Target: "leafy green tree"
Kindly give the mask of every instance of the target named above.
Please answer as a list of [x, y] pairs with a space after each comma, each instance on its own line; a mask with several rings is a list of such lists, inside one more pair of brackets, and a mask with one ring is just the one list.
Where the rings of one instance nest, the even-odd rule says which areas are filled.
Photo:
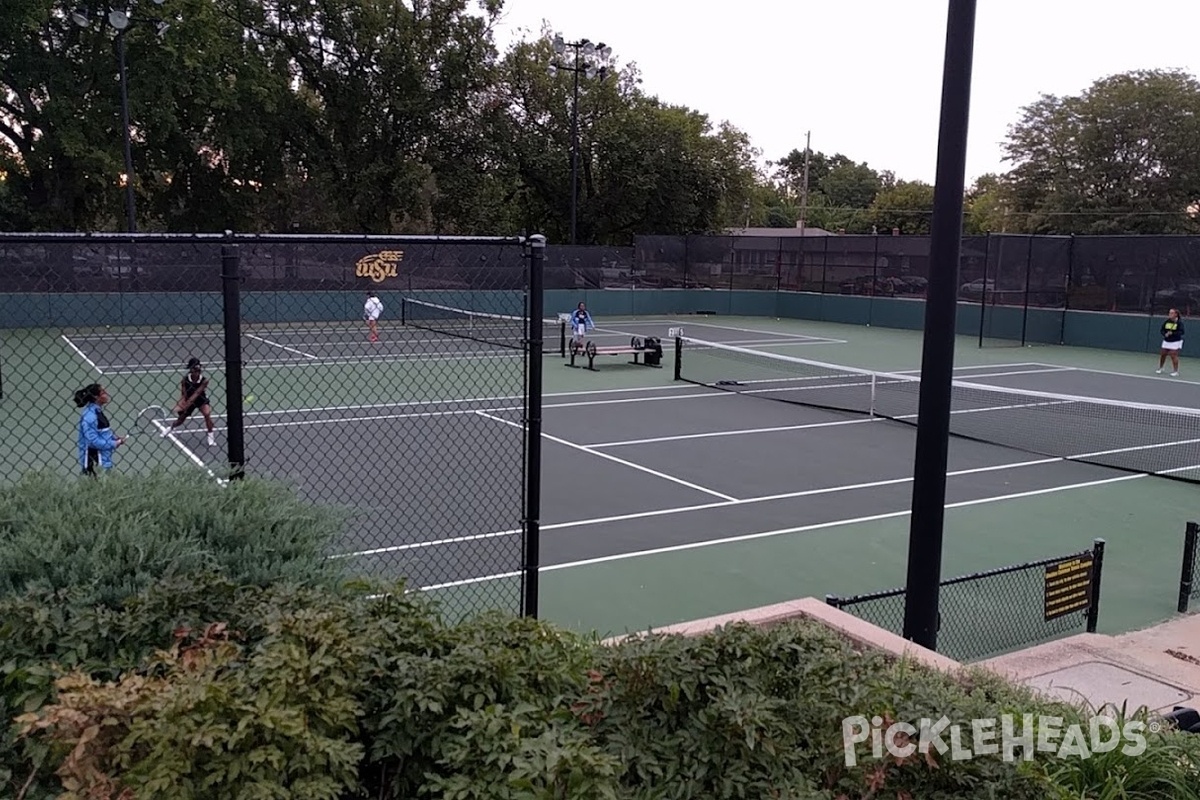
[[1078, 96], [1061, 97], [1046, 95], [1023, 109], [1005, 144], [1006, 158], [1015, 164], [1010, 174], [1015, 211], [1029, 215], [1028, 228], [1040, 233], [1178, 233], [1196, 230], [1195, 220], [1186, 212], [1200, 197], [1200, 88], [1200, 81], [1180, 71], [1147, 70], [1128, 72], [1099, 80]]
[[[579, 76], [579, 130], [578, 243], [628, 245], [635, 234], [713, 232], [727, 226], [744, 225], [747, 206], [755, 214], [759, 181], [748, 137], [728, 123], [714, 126], [705, 114], [644, 95], [636, 66], [609, 64], [607, 78]], [[502, 59], [496, 91], [501, 95], [506, 119], [495, 121], [490, 135], [497, 149], [497, 168], [512, 180], [511, 196], [520, 204], [526, 227], [543, 230], [552, 240], [565, 241], [569, 227], [570, 199], [571, 111], [574, 75], [564, 70], [553, 76], [548, 69], [554, 60], [547, 30], [537, 41], [516, 43]]]
[[888, 232], [897, 227], [903, 235], [918, 234], [927, 235], [930, 231], [933, 204], [934, 186], [923, 182], [898, 180], [892, 187], [881, 190], [875, 197], [870, 210], [871, 223], [882, 233]]
[[964, 198], [964, 235], [980, 235], [990, 232], [1005, 233], [1024, 232], [1028, 215], [1013, 212], [1016, 207], [1011, 183], [1006, 177], [990, 173], [979, 177], [967, 191]]

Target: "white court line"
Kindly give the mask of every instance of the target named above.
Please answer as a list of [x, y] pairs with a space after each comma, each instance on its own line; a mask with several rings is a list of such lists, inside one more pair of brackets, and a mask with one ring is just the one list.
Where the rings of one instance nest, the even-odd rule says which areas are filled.
[[[569, 562], [540, 566], [539, 572], [549, 572], [649, 556], [744, 542], [762, 539], [904, 517], [911, 515], [911, 509], [873, 515], [733, 536], [637, 551], [626, 552]], [[988, 497], [946, 504], [945, 509], [955, 509], [987, 504], [1141, 479], [1152, 476], [1147, 474], [1136, 474], [1079, 483], [1062, 485], [1012, 494]], [[486, 582], [512, 577], [521, 573], [511, 572], [471, 578], [426, 586], [418, 589], [425, 591]], [[1153, 474], [1160, 475], [1182, 471], [1200, 469], [1200, 464]]]
[[[558, 530], [731, 507], [868, 489], [910, 483], [914, 478], [904, 477], [815, 489], [803, 490], [772, 495], [638, 512], [559, 523], [553, 523], [540, 526], [541, 531]], [[329, 558], [343, 558], [378, 554], [496, 538], [521, 533], [523, 529], [510, 529], [499, 531], [376, 548], [369, 550], [336, 555]], [[1056, 457], [1022, 462], [1011, 462], [948, 472], [946, 477], [953, 477], [1054, 463], [1063, 460]]]
[[[317, 361], [302, 359], [276, 359], [257, 362], [252, 360], [243, 363], [243, 370], [268, 369], [278, 369], [298, 367], [347, 366], [363, 364], [390, 363], [409, 361], [428, 361], [439, 362], [502, 359], [516, 360], [518, 351], [498, 349], [495, 354], [478, 354], [458, 356], [443, 355], [435, 356], [424, 354], [389, 354], [367, 355], [345, 358], [322, 358], [316, 355]], [[109, 367], [109, 374], [144, 375], [172, 373], [178, 369], [158, 364], [153, 365], [124, 365], [117, 367]]]
[[816, 337], [789, 332], [769, 331], [701, 322], [685, 321], [673, 318], [669, 326], [676, 327], [684, 327], [685, 332], [688, 326], [695, 327], [703, 327], [724, 330], [729, 330], [766, 336], [779, 336], [791, 338], [806, 338], [815, 339], [824, 337]]
[[[847, 340], [833, 339], [809, 339], [805, 340], [775, 340], [756, 342], [752, 343], [764, 348], [785, 347], [790, 347], [810, 345], [833, 344], [847, 344]], [[742, 342], [732, 341], [723, 343], [738, 346], [743, 344]]]
[[[348, 411], [359, 411], [379, 409], [402, 408], [416, 406], [440, 406], [473, 403], [489, 403], [524, 400], [523, 395], [506, 395], [440, 400], [420, 400], [373, 404], [358, 404], [325, 406], [265, 411], [246, 411], [245, 416], [259, 416], [304, 413]], [[714, 393], [696, 385], [673, 384], [662, 386], [651, 386], [554, 392], [544, 393], [543, 398], [585, 396], [655, 392], [689, 392], [683, 396], [698, 396], [707, 397], [725, 395], [729, 393]], [[214, 414], [214, 418], [224, 418], [225, 415]], [[662, 399], [670, 399], [671, 395], [664, 395]], [[556, 403], [548, 407], [557, 407]]]
[[[970, 373], [957, 378], [969, 382], [977, 378], [999, 377], [1032, 374], [1040, 374], [1071, 371], [1065, 368], [1051, 368], [1012, 370], [990, 373]], [[908, 374], [918, 375], [921, 370], [910, 370], [893, 374], [910, 375]], [[1020, 389], [1013, 389], [1010, 387], [998, 387], [1002, 389], [1007, 389], [1011, 391], [1020, 391]], [[993, 366], [999, 367], [1002, 365], [994, 365]]]
[[299, 355], [309, 359], [319, 359], [316, 355], [281, 344], [266, 338], [251, 334], [245, 334], [247, 338]]
[[[1173, 378], [1168, 375], [1157, 375], [1153, 374], [1145, 375], [1097, 369], [1084, 367], [1067, 366], [1060, 368], [1066, 371], [1085, 372], [1142, 380], [1161, 381], [1191, 385], [1200, 385], [1200, 381], [1193, 381], [1177, 377]], [[1153, 357], [1153, 352], [1145, 355]], [[1052, 366], [1047, 364], [1038, 364], [1042, 366]]]
[[[169, 433], [165, 438], [177, 447], [190, 460], [195, 464], [206, 471], [209, 477], [214, 479], [220, 484], [228, 484], [226, 480], [217, 478], [213, 470], [207, 466], [203, 460], [193, 451], [180, 441], [175, 433]], [[161, 424], [156, 420], [152, 420], [155, 427], [159, 429], [160, 433], [168, 428]]]
[[[564, 397], [691, 389], [688, 393], [668, 394], [646, 397], [543, 403], [543, 409], [588, 407], [690, 399], [712, 399], [769, 392], [803, 391], [813, 388], [825, 389], [866, 386], [865, 382], [848, 384], [760, 389], [737, 392], [708, 390], [699, 386], [634, 387], [626, 389], [547, 393], [544, 397]], [[511, 395], [438, 401], [408, 401], [400, 403], [333, 406], [246, 412], [246, 416], [279, 416], [304, 413], [350, 412], [380, 409], [516, 401], [523, 400], [521, 396]], [[490, 406], [483, 409], [457, 409], [439, 412], [409, 412], [358, 417], [278, 422], [247, 425], [246, 428], [288, 427], [297, 425], [396, 419], [473, 414], [477, 412], [519, 410], [520, 406]], [[752, 431], [709, 432], [651, 439], [593, 445], [587, 447], [603, 447], [690, 438], [736, 435]], [[1074, 400], [1046, 401], [971, 409], [954, 410], [951, 414], [979, 413], [1078, 402]], [[868, 419], [807, 424], [795, 427], [816, 427], [893, 419], [886, 417], [876, 417]], [[916, 413], [894, 417], [898, 420], [916, 418]], [[226, 415], [217, 414], [213, 416], [224, 419]]]
[[97, 372], [98, 375], [105, 375], [104, 371], [99, 368], [93, 361], [84, 354], [82, 350], [78, 347], [65, 334], [60, 337], [68, 346], [71, 349], [93, 369]]
[[[1000, 368], [1005, 369], [1016, 367], [1053, 367], [1054, 365], [1045, 364], [1037, 362], [1011, 362], [1013, 363], [966, 365], [957, 365], [953, 368], [955, 372], [971, 370], [984, 370]], [[899, 370], [888, 370], [893, 374], [919, 374], [921, 371], [920, 367], [915, 369]]]
[[699, 433], [674, 435], [639, 439], [593, 443], [586, 446], [592, 448], [607, 448], [698, 439], [770, 433], [878, 422], [883, 421], [883, 416], [859, 419], [759, 428], [703, 432]]
[[[542, 437], [548, 440], [651, 475], [727, 501], [736, 501], [736, 498], [646, 467], [608, 454], [593, 450], [586, 446], [575, 443], [543, 432]], [[526, 426], [480, 411], [475, 411], [478, 415], [497, 422], [524, 430]]]
[[[730, 507], [866, 489], [909, 483], [913, 480], [912, 476], [792, 492], [720, 502], [683, 506], [551, 524], [540, 526], [543, 531], [572, 528]], [[1047, 457], [1017, 462], [1011, 462], [946, 472], [947, 478], [1058, 463], [1068, 463], [1077, 459], [1193, 443], [1200, 440], [1183, 440], [1156, 445], [1138, 446], [1071, 455], [1067, 457]], [[520, 528], [411, 544], [399, 545], [343, 554], [338, 557], [381, 554], [395, 551], [499, 537], [519, 533]], [[1199, 469], [1199, 465], [1157, 471], [1152, 476], [1159, 476]], [[1121, 480], [1142, 477], [1152, 477], [1147, 472], [1129, 476], [1121, 476]], [[1050, 490], [1036, 490], [1040, 494]], [[1071, 484], [1062, 488], [1073, 488]]]
[[[425, 412], [408, 412], [393, 414], [381, 414], [357, 417], [343, 417], [319, 419], [294, 420], [266, 423], [254, 423], [242, 426], [246, 429], [305, 426], [319, 424], [331, 424], [380, 420], [391, 420], [443, 416], [461, 416], [478, 414], [484, 412], [515, 411], [522, 410], [524, 406], [511, 406], [507, 407], [489, 407], [485, 409], [459, 409]], [[731, 397], [737, 395], [728, 393], [709, 394], [705, 393], [667, 397], [630, 398], [618, 400], [598, 401], [586, 401], [552, 404], [543, 404], [543, 408], [576, 407], [582, 406], [645, 402], [661, 400], [677, 400], [695, 398]], [[298, 412], [278, 411], [256, 413], [278, 415]], [[214, 430], [229, 430], [226, 426], [214, 428]], [[212, 415], [216, 418], [225, 419], [225, 415]]]
[[[453, 410], [422, 412], [412, 412], [399, 414], [296, 420], [265, 423], [255, 423], [243, 425], [243, 430], [299, 427], [362, 422], [454, 416], [467, 416], [476, 415], [480, 410], [460, 410]], [[512, 406], [486, 409], [493, 412], [522, 410], [523, 406]], [[214, 426], [214, 431], [228, 431], [228, 426]], [[189, 433], [203, 433], [204, 429], [195, 428], [185, 432]]]

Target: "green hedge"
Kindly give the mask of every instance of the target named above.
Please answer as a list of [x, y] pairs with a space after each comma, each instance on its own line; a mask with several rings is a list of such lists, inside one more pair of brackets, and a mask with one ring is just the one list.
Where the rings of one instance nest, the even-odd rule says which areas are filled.
[[87, 602], [116, 603], [164, 577], [214, 571], [246, 584], [265, 585], [281, 579], [328, 582], [342, 577], [338, 563], [325, 558], [341, 529], [343, 515], [333, 508], [305, 503], [286, 485], [252, 479], [221, 485], [196, 470], [136, 476], [113, 474], [94, 480], [31, 473], [14, 485], [0, 489], [0, 597], [34, 589], [75, 589], [87, 592]]
[[1152, 734], [1150, 754], [1072, 762], [1041, 754], [1032, 762], [1009, 763], [993, 756], [958, 762], [943, 756], [844, 765], [841, 718], [857, 712], [899, 719], [995, 717], [1007, 711], [1081, 718], [1075, 709], [1047, 704], [995, 679], [976, 677], [967, 683], [860, 651], [821, 628], [799, 622], [765, 630], [739, 624], [696, 638], [654, 636], [607, 646], [536, 621], [489, 615], [448, 626], [419, 595], [392, 593], [371, 600], [359, 592], [312, 586], [241, 587], [223, 577], [164, 580], [112, 610], [76, 605], [69, 594], [34, 593], [0, 602], [0, 659], [5, 699], [16, 737], [1, 769], [8, 787], [32, 786], [25, 798], [50, 798], [67, 785], [81, 798], [339, 798], [364, 797], [521, 798], [1002, 798], [1092, 797], [1123, 775], [1137, 784], [1112, 797], [1194, 799], [1200, 782], [1200, 739], [1183, 733]]
[[[0, 780], [0, 798], [77, 800], [437, 797], [488, 800], [559, 798], [777, 798], [841, 800], [986, 798], [1200, 798], [1200, 737], [1169, 731], [1149, 734], [1150, 751], [1137, 757], [1111, 751], [1082, 761], [1040, 753], [1028, 763], [986, 756], [960, 762], [938, 753], [877, 761], [860, 745], [858, 764], [844, 763], [842, 720], [853, 713], [909, 721], [946, 716], [956, 721], [1029, 713], [1083, 722], [1083, 711], [1037, 700], [1028, 692], [979, 673], [955, 678], [861, 651], [822, 628], [798, 622], [765, 630], [739, 624], [696, 638], [652, 636], [609, 645], [533, 620], [491, 614], [451, 625], [426, 598], [394, 586], [341, 583], [321, 553], [336, 526], [322, 512], [302, 505], [283, 487], [251, 484], [224, 490], [178, 476], [56, 484], [39, 477], [2, 494], [0, 541], [34, 571], [29, 577], [9, 566], [0, 605]], [[52, 558], [32, 559], [34, 530]]]

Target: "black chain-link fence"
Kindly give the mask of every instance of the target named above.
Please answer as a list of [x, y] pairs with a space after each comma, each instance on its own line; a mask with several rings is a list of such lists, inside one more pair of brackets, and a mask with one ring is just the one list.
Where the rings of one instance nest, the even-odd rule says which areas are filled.
[[[107, 235], [0, 235], [0, 369], [2, 373], [0, 480], [11, 481], [34, 469], [75, 475], [91, 470], [198, 469], [223, 482], [243, 474], [286, 480], [305, 498], [344, 509], [348, 516], [336, 553], [356, 574], [406, 579], [409, 586], [435, 592], [449, 614], [496, 607], [536, 614], [536, 543], [540, 436], [525, 434], [539, 419], [542, 353], [559, 353], [564, 324], [541, 318], [543, 239], [498, 238]], [[127, 440], [113, 450], [105, 428]]]
[[1185, 530], [1180, 585], [1177, 609], [1179, 613], [1187, 613], [1192, 600], [1200, 599], [1200, 553], [1200, 526], [1195, 522], [1188, 522]]
[[[938, 652], [959, 661], [974, 661], [1044, 642], [1081, 629], [1094, 633], [1097, 626], [1104, 541], [1096, 539], [1092, 549], [1069, 555], [960, 576], [940, 582]], [[902, 588], [850, 597], [827, 595], [826, 603], [898, 635], [903, 635], [906, 590]]]
[[[1023, 343], [1029, 332], [1029, 309], [1099, 311], [1160, 317], [1175, 307], [1185, 316], [1200, 310], [1200, 236], [1037, 236], [1021, 234], [989, 234], [963, 237], [958, 291], [959, 301], [981, 305], [979, 337], [983, 341]], [[747, 289], [877, 297], [924, 299], [929, 277], [929, 238], [925, 236], [788, 234], [777, 236], [638, 236], [630, 259], [617, 259], [623, 267], [600, 275], [602, 288], [640, 286], [664, 288]], [[1040, 340], [1053, 333], [1039, 329]]]

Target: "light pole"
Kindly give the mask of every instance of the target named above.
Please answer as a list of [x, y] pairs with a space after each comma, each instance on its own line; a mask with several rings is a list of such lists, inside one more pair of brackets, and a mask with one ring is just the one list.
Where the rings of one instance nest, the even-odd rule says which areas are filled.
[[578, 112], [579, 78], [582, 73], [589, 78], [598, 77], [603, 81], [609, 70], [606, 66], [597, 67], [591, 59], [598, 58], [602, 63], [611, 57], [612, 48], [602, 43], [593, 43], [586, 39], [582, 39], [576, 42], [566, 42], [561, 35], [556, 35], [553, 41], [554, 52], [561, 57], [569, 47], [575, 51], [572, 65], [554, 61], [550, 66], [551, 75], [557, 74], [557, 70], [565, 70], [573, 73], [573, 80], [571, 122], [571, 187], [570, 210], [570, 244], [576, 244], [577, 232], [578, 137]]
[[[125, 178], [126, 230], [131, 233], [137, 232], [131, 136], [127, 77], [125, 36], [133, 22], [148, 22], [154, 25], [160, 39], [169, 27], [169, 23], [157, 18], [149, 19], [135, 18], [125, 11], [117, 9], [110, 9], [106, 18], [109, 25], [117, 32], [116, 39], [118, 58]], [[86, 28], [91, 24], [86, 9], [80, 8], [71, 13], [71, 20], [80, 27]], [[151, 0], [160, 7], [166, 0]]]

